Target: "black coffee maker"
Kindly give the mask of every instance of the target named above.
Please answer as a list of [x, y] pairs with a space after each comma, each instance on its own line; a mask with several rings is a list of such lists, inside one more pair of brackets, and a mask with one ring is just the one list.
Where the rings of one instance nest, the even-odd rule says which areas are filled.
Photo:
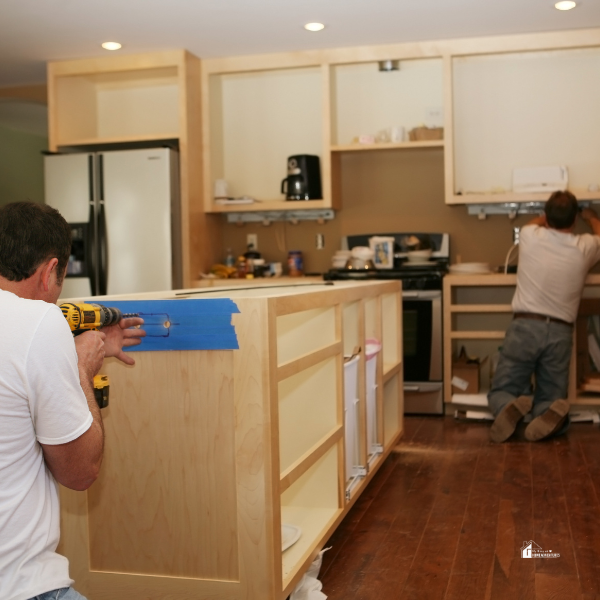
[[281, 183], [281, 193], [286, 195], [286, 200], [303, 200], [322, 199], [320, 167], [319, 157], [314, 155], [295, 155], [288, 158], [288, 176]]

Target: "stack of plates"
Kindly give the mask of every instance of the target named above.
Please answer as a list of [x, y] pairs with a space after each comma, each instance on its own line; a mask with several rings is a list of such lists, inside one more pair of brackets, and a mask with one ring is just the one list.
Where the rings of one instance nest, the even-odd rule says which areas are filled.
[[332, 267], [339, 269], [345, 268], [347, 262], [351, 255], [351, 251], [337, 250], [332, 259]]
[[460, 263], [449, 266], [450, 273], [455, 274], [461, 274], [465, 275], [472, 274], [486, 274], [491, 273], [490, 267], [489, 263]]
[[286, 550], [294, 544], [300, 538], [301, 534], [301, 530], [299, 527], [289, 524], [284, 523], [282, 526], [282, 551]]

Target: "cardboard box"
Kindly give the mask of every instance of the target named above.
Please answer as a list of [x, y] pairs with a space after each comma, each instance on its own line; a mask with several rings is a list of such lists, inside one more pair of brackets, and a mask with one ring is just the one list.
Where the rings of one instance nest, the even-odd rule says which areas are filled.
[[453, 362], [452, 369], [452, 389], [453, 393], [474, 394], [479, 392], [480, 386], [480, 369], [481, 365], [476, 363], [469, 363], [465, 364]]
[[458, 357], [452, 361], [452, 389], [453, 393], [473, 394], [479, 393], [480, 389], [480, 377], [482, 365], [487, 361], [487, 357], [482, 360], [475, 358], [469, 358], [466, 353], [464, 346]]
[[418, 127], [409, 131], [409, 141], [422, 141], [439, 140], [443, 139], [443, 128], [439, 127], [432, 128], [426, 127]]

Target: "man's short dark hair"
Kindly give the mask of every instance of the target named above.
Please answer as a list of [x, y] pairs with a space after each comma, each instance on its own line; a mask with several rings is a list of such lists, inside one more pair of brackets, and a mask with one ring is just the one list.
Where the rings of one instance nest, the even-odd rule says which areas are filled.
[[575, 196], [571, 193], [567, 191], [556, 191], [550, 196], [545, 205], [546, 222], [551, 228], [558, 229], [568, 229], [574, 224], [578, 211], [578, 204]]
[[71, 228], [58, 211], [46, 205], [24, 202], [17, 202], [0, 207], [0, 275], [11, 281], [22, 281], [32, 276], [40, 265], [53, 258], [58, 258], [57, 273], [58, 283], [62, 281], [71, 251]]

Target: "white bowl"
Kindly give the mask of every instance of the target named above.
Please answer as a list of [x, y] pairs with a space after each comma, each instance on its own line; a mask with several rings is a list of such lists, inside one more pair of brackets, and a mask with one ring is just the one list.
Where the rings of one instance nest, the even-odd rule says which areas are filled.
[[431, 257], [433, 252], [431, 249], [424, 250], [410, 251], [407, 254], [407, 258], [408, 262], [412, 262], [421, 263], [429, 261]]
[[359, 259], [365, 261], [372, 260], [374, 256], [374, 252], [371, 248], [364, 246], [357, 246], [351, 249], [351, 257]]

